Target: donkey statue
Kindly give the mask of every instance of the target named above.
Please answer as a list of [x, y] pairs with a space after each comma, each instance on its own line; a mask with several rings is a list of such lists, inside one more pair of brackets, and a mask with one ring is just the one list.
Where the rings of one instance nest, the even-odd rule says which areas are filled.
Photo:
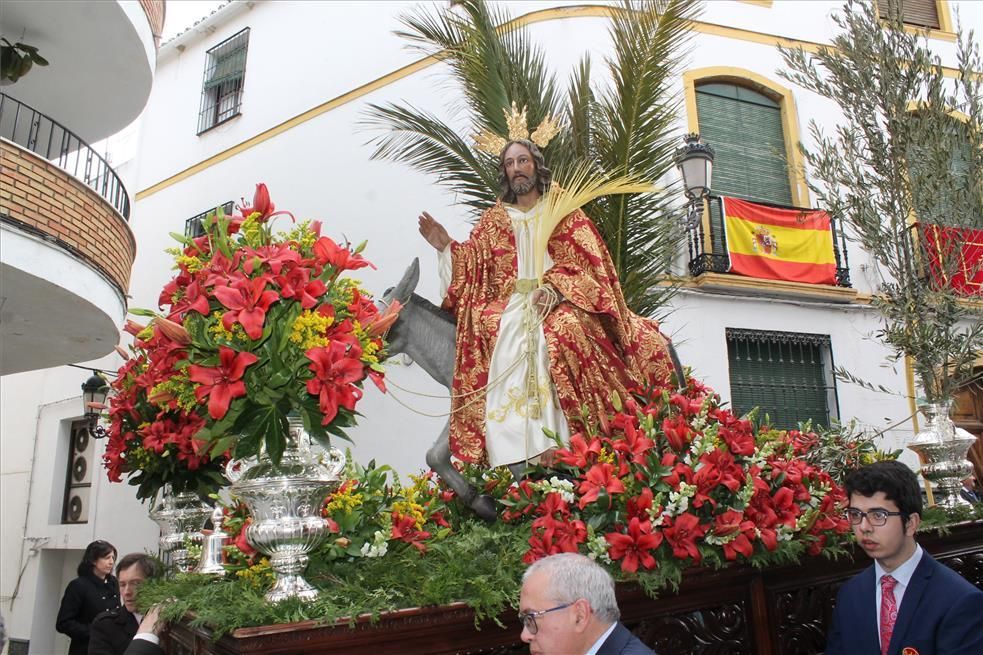
[[[435, 380], [450, 391], [452, 383], [456, 344], [456, 325], [452, 316], [429, 301], [414, 293], [419, 280], [419, 259], [415, 258], [397, 285], [387, 290], [379, 302], [380, 308], [387, 307], [395, 300], [402, 305], [398, 318], [387, 334], [389, 356], [401, 353], [407, 355]], [[426, 462], [459, 496], [482, 519], [492, 522], [498, 518], [494, 498], [479, 493], [452, 464], [449, 440], [449, 420], [426, 455]], [[670, 342], [669, 351], [678, 381], [685, 387], [685, 376], [677, 355]], [[517, 481], [523, 476], [526, 466], [522, 462], [509, 466]]]

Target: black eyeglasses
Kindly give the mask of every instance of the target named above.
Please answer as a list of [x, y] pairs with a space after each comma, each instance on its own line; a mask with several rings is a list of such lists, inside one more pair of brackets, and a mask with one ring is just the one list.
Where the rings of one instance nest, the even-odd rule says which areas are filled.
[[865, 512], [855, 508], [848, 508], [844, 513], [852, 525], [859, 525], [865, 516], [871, 526], [878, 527], [885, 525], [890, 516], [904, 516], [904, 512], [892, 512], [881, 509], [875, 509]]
[[574, 603], [567, 603], [551, 608], [532, 612], [520, 613], [518, 617], [521, 623], [528, 632], [533, 635], [538, 634], [538, 626], [536, 618], [545, 614], [570, 607]]

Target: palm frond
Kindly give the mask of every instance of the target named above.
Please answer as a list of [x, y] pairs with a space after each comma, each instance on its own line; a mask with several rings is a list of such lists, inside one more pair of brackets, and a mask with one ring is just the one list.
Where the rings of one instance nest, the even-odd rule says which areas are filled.
[[540, 201], [540, 215], [537, 226], [534, 256], [534, 263], [537, 279], [542, 281], [547, 243], [555, 228], [567, 215], [600, 197], [627, 194], [655, 193], [659, 189], [652, 184], [630, 176], [604, 174], [598, 175], [593, 166], [585, 163], [564, 177], [564, 184], [554, 183]]
[[451, 128], [431, 114], [410, 105], [403, 107], [391, 104], [383, 106], [370, 105], [369, 118], [362, 123], [386, 131], [370, 141], [377, 146], [372, 154], [373, 159], [388, 159], [406, 163], [423, 172], [436, 175], [439, 181], [449, 180], [455, 191], [462, 195], [464, 204], [478, 210], [482, 210], [495, 201], [497, 184], [496, 171], [487, 165], [482, 154], [475, 151]]
[[[638, 3], [627, 0], [613, 18], [610, 32], [616, 54], [606, 62], [614, 84], [598, 98], [597, 115], [593, 122], [594, 146], [599, 166], [604, 170], [648, 180], [662, 180], [675, 166], [673, 156], [678, 138], [676, 127], [679, 113], [679, 99], [671, 88], [678, 74], [690, 34], [690, 21], [699, 13], [699, 5], [683, 0], [646, 0]], [[626, 195], [606, 199], [590, 207], [591, 214], [608, 243], [629, 306], [641, 315], [653, 315], [663, 306], [674, 289], [660, 285], [684, 236], [676, 223], [671, 199], [665, 194], [641, 197]]]

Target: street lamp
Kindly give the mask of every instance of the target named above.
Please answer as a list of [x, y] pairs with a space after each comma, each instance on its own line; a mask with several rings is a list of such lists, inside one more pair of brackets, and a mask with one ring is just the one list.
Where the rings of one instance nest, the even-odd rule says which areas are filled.
[[108, 433], [99, 423], [101, 412], [105, 407], [106, 400], [110, 389], [109, 385], [103, 377], [94, 372], [81, 386], [83, 403], [84, 417], [88, 424], [88, 432], [94, 438], [99, 439], [107, 437]]
[[682, 175], [684, 187], [684, 192], [689, 202], [685, 221], [686, 227], [692, 229], [697, 225], [702, 215], [704, 201], [710, 192], [714, 149], [708, 144], [701, 141], [698, 133], [689, 133], [684, 138], [685, 145], [677, 149], [675, 153], [675, 162]]

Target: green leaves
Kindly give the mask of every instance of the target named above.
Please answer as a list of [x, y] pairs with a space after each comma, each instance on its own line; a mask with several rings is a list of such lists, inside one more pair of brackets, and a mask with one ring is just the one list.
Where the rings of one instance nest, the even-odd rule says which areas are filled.
[[[793, 83], [835, 101], [845, 118], [829, 133], [814, 122], [809, 126], [815, 148], [802, 149], [817, 202], [846, 227], [847, 237], [859, 244], [872, 259], [881, 282], [873, 302], [884, 322], [875, 336], [894, 349], [893, 360], [910, 355], [923, 393], [930, 399], [951, 398], [957, 388], [974, 380], [973, 365], [983, 346], [983, 310], [963, 302], [947, 282], [962, 265], [962, 246], [930, 252], [923, 230], [925, 224], [983, 229], [983, 107], [983, 81], [970, 71], [983, 69], [978, 43], [969, 35], [959, 34], [957, 51], [960, 73], [955, 80], [946, 79], [939, 59], [923, 36], [907, 32], [896, 0], [887, 0], [889, 20], [880, 20], [876, 4], [868, 0], [849, 0], [834, 18], [841, 31], [832, 44], [811, 55], [800, 49], [780, 48], [787, 69], [778, 73]], [[955, 118], [954, 109], [963, 112], [966, 121]], [[930, 261], [938, 262], [933, 272], [927, 269]]]
[[38, 48], [19, 42], [11, 44], [6, 38], [0, 37], [0, 79], [13, 84], [29, 72], [35, 64], [41, 66], [48, 66], [49, 62], [39, 54]]

